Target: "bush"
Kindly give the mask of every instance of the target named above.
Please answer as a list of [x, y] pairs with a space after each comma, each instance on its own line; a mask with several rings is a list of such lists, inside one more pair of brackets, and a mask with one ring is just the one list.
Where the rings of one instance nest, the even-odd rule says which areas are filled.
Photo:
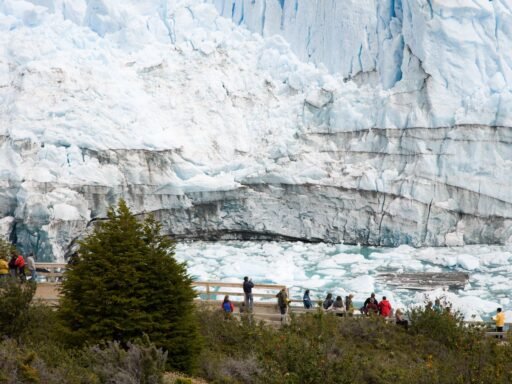
[[496, 343], [495, 339], [485, 338], [479, 331], [461, 326], [460, 317], [446, 313], [432, 318], [431, 313], [420, 310], [413, 315], [418, 321], [409, 333], [402, 327], [385, 322], [382, 318], [341, 318], [320, 312], [292, 317], [289, 324], [278, 329], [267, 325], [246, 323], [241, 321], [225, 321], [219, 311], [201, 314], [201, 325], [206, 344], [201, 356], [201, 376], [213, 383], [316, 383], [385, 384], [389, 383], [442, 384], [465, 383], [512, 383], [512, 361], [507, 357], [512, 351], [512, 345]]
[[19, 344], [11, 338], [0, 343], [0, 383], [10, 383], [23, 384], [27, 383], [80, 384], [161, 384], [163, 380], [163, 373], [165, 365], [166, 355], [163, 351], [146, 342], [140, 345], [130, 344], [127, 349], [120, 348], [119, 343], [113, 342], [103, 346], [88, 347], [81, 350], [65, 350], [52, 344], [50, 339], [46, 347], [56, 352], [53, 356], [43, 359], [35, 350]]
[[20, 284], [16, 281], [9, 279], [0, 282], [0, 334], [4, 336], [15, 338], [19, 337], [24, 329], [27, 325], [29, 317], [29, 307], [35, 292], [35, 284], [32, 283]]
[[122, 348], [119, 342], [109, 342], [104, 346], [97, 346], [91, 347], [86, 355], [91, 371], [96, 375], [101, 383], [118, 384], [161, 384], [163, 381], [163, 375], [167, 358], [167, 353], [155, 347], [146, 337], [143, 343], [137, 344], [128, 343], [127, 349]]
[[70, 340], [76, 344], [99, 343], [105, 340], [119, 341], [123, 347], [146, 334], [157, 346], [165, 349], [169, 355], [169, 367], [189, 373], [194, 367], [196, 358], [200, 349], [200, 340], [194, 310], [193, 300], [195, 296], [185, 265], [174, 260], [174, 242], [159, 234], [161, 227], [151, 216], [139, 223], [121, 199], [117, 208], [111, 208], [108, 213], [108, 221], [98, 224], [91, 235], [80, 242], [79, 256], [75, 264], [66, 271], [62, 287], [62, 296], [59, 313], [69, 331]]
[[430, 339], [445, 345], [450, 348], [456, 348], [460, 346], [466, 331], [464, 328], [463, 317], [460, 313], [447, 311], [438, 313], [427, 307], [425, 308], [418, 308], [412, 309], [409, 313], [409, 317], [411, 321], [411, 333], [418, 335], [422, 335]]
[[4, 239], [5, 238], [0, 237], [0, 258], [7, 260], [9, 260], [12, 254], [16, 249], [11, 243]]

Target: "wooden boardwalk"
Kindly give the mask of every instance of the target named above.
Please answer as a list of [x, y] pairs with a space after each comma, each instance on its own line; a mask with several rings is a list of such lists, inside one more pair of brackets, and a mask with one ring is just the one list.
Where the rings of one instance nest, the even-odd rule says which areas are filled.
[[[220, 308], [224, 296], [229, 295], [235, 306], [234, 316], [238, 317], [242, 315], [240, 311], [243, 301], [242, 282], [236, 283], [208, 281], [204, 282], [197, 281], [192, 283], [198, 294], [196, 305], [211, 308]], [[274, 284], [257, 284], [253, 289], [254, 305], [251, 317], [256, 321], [264, 321], [271, 324], [278, 324], [282, 321], [277, 304], [276, 294], [283, 288], [288, 290], [287, 286]], [[34, 299], [52, 305], [58, 305], [60, 281], [67, 266], [66, 264], [46, 263], [36, 263], [39, 275], [44, 277], [47, 281], [38, 283]], [[462, 276], [455, 278], [451, 276], [438, 276], [444, 274], [421, 274], [420, 278], [438, 282], [456, 281], [458, 283], [468, 277]], [[303, 308], [302, 300], [291, 300], [289, 312], [299, 315], [310, 312], [311, 313], [318, 311], [318, 307], [313, 309], [307, 310]], [[484, 322], [466, 321], [466, 325], [486, 326], [490, 328], [494, 327], [493, 323]], [[486, 332], [487, 336], [502, 335], [506, 338], [506, 333]], [[410, 274], [406, 274], [406, 280], [414, 281]], [[512, 323], [506, 323], [507, 328], [512, 329]]]

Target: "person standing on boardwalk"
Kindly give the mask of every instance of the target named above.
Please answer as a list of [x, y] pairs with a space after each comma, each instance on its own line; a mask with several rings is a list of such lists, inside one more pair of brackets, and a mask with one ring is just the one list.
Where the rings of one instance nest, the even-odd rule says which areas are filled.
[[333, 309], [336, 313], [336, 317], [337, 316], [343, 317], [346, 311], [345, 308], [343, 301], [341, 296], [337, 296], [336, 299], [333, 304]]
[[286, 288], [282, 288], [276, 296], [278, 300], [278, 305], [281, 315], [281, 323], [285, 322], [288, 304], [288, 294], [287, 296]]
[[247, 311], [252, 312], [253, 308], [253, 298], [252, 289], [254, 286], [254, 284], [251, 279], [247, 276], [245, 276], [243, 285], [245, 308]]
[[324, 301], [322, 305], [325, 310], [330, 310], [334, 302], [332, 298], [332, 294], [330, 293], [328, 293], [325, 300]]
[[224, 298], [222, 305], [222, 309], [225, 315], [226, 320], [227, 319], [231, 318], [233, 311], [234, 313], [234, 308], [233, 304], [230, 300], [228, 295], [227, 294]]
[[[503, 332], [503, 330], [505, 322], [505, 315], [503, 311], [502, 313], [502, 308], [497, 308], [497, 313], [495, 317], [493, 317], [493, 320], [495, 320], [496, 328], [496, 332]], [[501, 336], [500, 334], [499, 338], [503, 338], [502, 334]], [[497, 338], [499, 337], [497, 336], [496, 336]]]
[[390, 303], [387, 299], [384, 295], [381, 301], [378, 305], [379, 309], [379, 312], [382, 317], [388, 317], [391, 315], [392, 307]]
[[348, 294], [350, 295], [346, 296], [345, 301], [346, 313], [350, 316], [352, 316], [354, 312], [354, 308], [352, 298], [353, 300], [354, 295], [352, 294]]
[[17, 271], [16, 262], [17, 256], [16, 252], [13, 251], [11, 255], [11, 257], [8, 264], [9, 269], [9, 273], [12, 278], [16, 278], [17, 276]]
[[35, 262], [34, 255], [33, 253], [30, 253], [27, 259], [27, 266], [30, 272], [31, 276], [31, 281], [34, 282], [36, 281], [36, 266]]
[[366, 315], [373, 315], [378, 313], [378, 303], [374, 293], [371, 293], [371, 296], [366, 299], [364, 303], [362, 308], [360, 309], [361, 313], [365, 314]]
[[405, 319], [401, 310], [399, 309], [397, 309], [395, 313], [395, 320], [396, 324], [402, 326], [407, 330], [408, 328], [408, 320]]
[[310, 291], [311, 290], [307, 289], [304, 294], [303, 299], [304, 307], [307, 309], [311, 309], [313, 305], [311, 300], [310, 297]]
[[25, 281], [26, 281], [25, 268], [26, 263], [22, 255], [20, 253], [15, 260], [15, 265], [17, 269], [18, 273], [18, 275], [23, 283], [24, 280]]
[[0, 258], [0, 280], [3, 280], [8, 278], [9, 274], [9, 267], [6, 258]]
[[443, 310], [442, 305], [441, 307], [440, 299], [435, 299], [434, 305], [433, 305], [432, 309], [438, 314], [442, 314]]

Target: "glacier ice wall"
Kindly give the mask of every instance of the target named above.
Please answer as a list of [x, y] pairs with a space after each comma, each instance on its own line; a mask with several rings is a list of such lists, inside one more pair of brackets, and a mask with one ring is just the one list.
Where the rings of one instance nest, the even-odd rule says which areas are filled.
[[[152, 0], [119, 2], [111, 0], [0, 0], [0, 231], [18, 243], [22, 251], [35, 251], [41, 259], [63, 258], [80, 236], [105, 215], [106, 208], [123, 196], [138, 214], [153, 213], [162, 221], [167, 232], [179, 238], [226, 239], [292, 239], [387, 245], [436, 246], [512, 242], [512, 129], [510, 108], [512, 12], [506, 2], [414, 1], [347, 1], [342, 9], [339, 2], [297, 1], [296, 19], [290, 18], [293, 1], [248, 1]], [[310, 56], [312, 61], [325, 61], [332, 70], [309, 63], [300, 51], [305, 31], [311, 31], [311, 47], [317, 47], [320, 56]], [[257, 20], [265, 24], [264, 37], [236, 24], [243, 24], [257, 32]], [[237, 22], [219, 16], [219, 10]]]

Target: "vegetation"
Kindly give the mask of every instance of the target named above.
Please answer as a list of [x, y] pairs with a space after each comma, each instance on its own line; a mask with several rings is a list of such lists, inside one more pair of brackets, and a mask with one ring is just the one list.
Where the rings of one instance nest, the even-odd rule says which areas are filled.
[[21, 285], [16, 281], [9, 279], [0, 283], [0, 335], [4, 337], [17, 338], [20, 336], [23, 330], [27, 325], [29, 321], [29, 307], [35, 292], [35, 284], [28, 283]]
[[4, 239], [5, 238], [0, 237], [0, 258], [2, 258], [6, 260], [9, 260], [12, 254], [15, 250], [15, 248], [11, 243]]
[[414, 318], [423, 328], [415, 325], [408, 330], [378, 318], [341, 318], [320, 312], [293, 318], [290, 324], [278, 329], [260, 324], [252, 325], [248, 322], [224, 321], [221, 313], [205, 311], [201, 314], [201, 328], [207, 342], [201, 356], [201, 375], [213, 383], [376, 383], [437, 383], [441, 384], [468, 383], [512, 383], [512, 361], [506, 357], [512, 353], [512, 346], [484, 336], [480, 329], [463, 327], [450, 313], [438, 314], [429, 309], [414, 311]]
[[485, 338], [480, 329], [463, 327], [459, 317], [446, 312], [440, 315], [429, 309], [416, 310], [410, 313], [415, 322], [408, 330], [378, 318], [342, 318], [320, 312], [292, 318], [289, 324], [279, 328], [249, 321], [249, 317], [238, 319], [226, 319], [220, 310], [198, 309], [204, 346], [199, 355], [198, 379], [175, 374], [163, 375], [168, 355], [145, 336], [132, 342], [109, 341], [72, 348], [68, 343], [65, 325], [55, 310], [43, 305], [25, 306], [29, 284], [14, 283], [9, 289], [0, 289], [0, 303], [4, 303], [7, 295], [13, 295], [11, 300], [21, 305], [6, 305], [3, 314], [12, 322], [24, 325], [11, 333], [6, 331], [0, 345], [0, 383], [64, 383], [68, 384], [137, 383], [151, 384], [198, 383], [226, 384], [243, 383], [375, 383], [436, 383], [441, 384], [512, 383], [512, 346], [493, 338]]
[[78, 260], [67, 270], [62, 287], [62, 298], [59, 308], [59, 314], [68, 330], [69, 339], [75, 344], [100, 343], [106, 340], [118, 341], [123, 348], [145, 335], [158, 347], [164, 349], [169, 355], [169, 367], [186, 372], [192, 372], [200, 347], [200, 341], [193, 305], [195, 294], [185, 266], [174, 259], [174, 243], [160, 233], [161, 226], [151, 216], [139, 223], [122, 199], [118, 206], [109, 210], [107, 221], [98, 224], [91, 235], [81, 241]]
[[[192, 303], [194, 296], [184, 265], [176, 262], [173, 256], [174, 244], [160, 234], [160, 226], [151, 217], [139, 223], [121, 200], [118, 206], [109, 211], [109, 221], [99, 224], [80, 245], [80, 256], [67, 272], [63, 288], [64, 297], [58, 310], [32, 302], [35, 285], [6, 279], [0, 282], [0, 383], [111, 384], [233, 384], [237, 383], [258, 384], [370, 383], [503, 384], [512, 382], [512, 344], [484, 336], [482, 329], [465, 326], [458, 314], [446, 311], [440, 314], [429, 308], [411, 310], [409, 314], [412, 323], [408, 330], [379, 318], [341, 318], [320, 311], [291, 318], [289, 324], [279, 327], [253, 322], [248, 315], [240, 319], [226, 318], [220, 309], [196, 308]], [[192, 372], [196, 377], [185, 376], [183, 372]], [[181, 372], [163, 372], [170, 368]]]

